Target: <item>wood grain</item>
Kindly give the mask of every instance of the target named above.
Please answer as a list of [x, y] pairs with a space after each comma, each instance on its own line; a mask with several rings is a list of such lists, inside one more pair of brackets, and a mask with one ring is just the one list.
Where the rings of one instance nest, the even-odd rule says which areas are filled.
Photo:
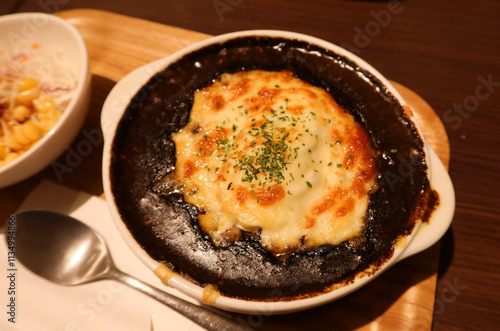
[[[359, 329], [430, 330], [432, 325], [438, 266], [439, 244], [424, 252], [401, 262], [365, 287], [343, 299], [315, 309], [295, 314], [279, 316], [239, 316], [261, 330], [300, 330], [325, 329], [335, 325], [335, 329], [344, 330]], [[57, 13], [80, 30], [87, 44], [91, 63], [93, 91], [90, 112], [81, 134], [69, 148], [57, 161], [63, 163], [67, 161], [71, 149], [76, 150], [79, 143], [87, 139], [83, 132], [96, 132], [99, 128], [100, 111], [105, 98], [115, 82], [132, 70], [144, 64], [168, 55], [192, 43], [209, 37], [209, 35], [102, 11], [78, 9]], [[83, 158], [79, 164], [61, 178], [49, 167], [35, 177], [6, 189], [0, 190], [2, 217], [14, 211], [27, 193], [42, 177], [61, 182], [64, 185], [96, 195], [102, 195], [100, 167], [102, 148], [102, 144], [96, 144], [91, 154]], [[407, 101], [429, 142], [446, 165], [449, 161], [449, 145], [446, 132], [438, 117], [427, 103], [415, 93], [398, 83], [393, 83]]]
[[[500, 89], [498, 85], [470, 111], [449, 114], [454, 108], [472, 100], [482, 78], [490, 78], [498, 84], [500, 79], [500, 2], [495, 0], [464, 1], [444, 0], [395, 1], [267, 0], [242, 1], [238, 0], [173, 0], [169, 1], [149, 0], [73, 0], [69, 1], [49, 0], [20, 0], [18, 11], [56, 11], [80, 8], [101, 9], [210, 34], [219, 34], [238, 30], [268, 28], [306, 33], [340, 45], [344, 43], [357, 47], [360, 56], [389, 78], [402, 84], [424, 98], [444, 123], [451, 146], [450, 173], [455, 189], [457, 206], [452, 226], [441, 242], [441, 252], [433, 327], [434, 331], [465, 330], [497, 330], [500, 323], [500, 177]], [[75, 174], [85, 174], [89, 168], [99, 172], [100, 157], [98, 149], [84, 161], [85, 167], [64, 175], [64, 185], [71, 179], [75, 183], [101, 192], [99, 180], [90, 178], [88, 184], [79, 184]], [[0, 215], [6, 215], [28, 190], [32, 182], [24, 182], [5, 191], [0, 200]], [[104, 89], [113, 87], [114, 82], [100, 78], [95, 85]], [[333, 329], [344, 320], [341, 315], [338, 321], [331, 322], [329, 329]], [[398, 9], [387, 16], [390, 4]], [[216, 5], [227, 5], [222, 12], [216, 10]], [[365, 314], [360, 309], [359, 318], [366, 320]], [[360, 38], [362, 32], [369, 33], [368, 38]], [[95, 97], [95, 108], [102, 101]], [[376, 14], [380, 20], [384, 25], [377, 25]]]
[[8, 14], [15, 11], [16, 8], [21, 4], [22, 0], [2, 0], [0, 3], [0, 15], [3, 15]]

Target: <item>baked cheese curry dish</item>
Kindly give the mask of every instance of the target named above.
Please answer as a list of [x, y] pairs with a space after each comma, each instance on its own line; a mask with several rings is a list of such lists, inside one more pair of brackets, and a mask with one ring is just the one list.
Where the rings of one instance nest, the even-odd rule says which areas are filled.
[[348, 284], [360, 277], [372, 274], [387, 262], [418, 223], [426, 222], [440, 199], [429, 185], [423, 140], [409, 117], [410, 110], [400, 104], [378, 79], [346, 58], [324, 48], [297, 40], [256, 36], [237, 38], [188, 53], [151, 78], [132, 99], [117, 128], [112, 147], [110, 172], [113, 197], [122, 219], [137, 242], [163, 269], [156, 273], [166, 280], [176, 273], [209, 290], [211, 298], [221, 295], [249, 300], [269, 301], [290, 300], [318, 295]]
[[203, 230], [210, 235], [216, 247], [232, 245], [241, 237], [241, 230], [259, 234], [261, 245], [276, 256], [313, 248], [325, 244], [335, 245], [352, 238], [360, 236], [366, 224], [366, 214], [370, 193], [375, 189], [376, 157], [369, 137], [361, 125], [355, 121], [353, 116], [340, 107], [328, 93], [297, 78], [289, 71], [274, 72], [255, 70], [220, 75], [212, 85], [196, 92], [188, 124], [172, 138], [176, 146], [177, 161], [173, 175], [181, 184], [180, 189], [186, 201], [203, 210], [198, 220]]

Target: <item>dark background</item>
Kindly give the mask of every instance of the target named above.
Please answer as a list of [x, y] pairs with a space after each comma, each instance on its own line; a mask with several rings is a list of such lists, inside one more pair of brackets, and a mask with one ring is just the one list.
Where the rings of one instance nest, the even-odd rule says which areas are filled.
[[416, 92], [432, 106], [445, 125], [451, 145], [450, 173], [455, 186], [457, 203], [455, 217], [451, 228], [442, 240], [439, 276], [434, 319], [434, 330], [491, 330], [500, 328], [500, 133], [500, 2], [493, 0], [461, 1], [361, 1], [211, 0], [207, 1], [169, 0], [163, 1], [105, 0], [1, 0], [0, 14], [31, 11], [54, 12], [76, 8], [90, 8], [106, 10], [210, 34], [216, 34], [247, 29], [265, 28], [289, 30], [309, 34], [343, 46], [362, 57], [388, 78], [402, 84]]

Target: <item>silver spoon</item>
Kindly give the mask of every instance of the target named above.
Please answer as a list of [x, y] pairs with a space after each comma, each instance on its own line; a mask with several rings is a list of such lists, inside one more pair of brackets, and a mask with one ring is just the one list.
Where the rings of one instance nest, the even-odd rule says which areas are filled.
[[115, 266], [109, 253], [105, 242], [98, 233], [85, 224], [69, 216], [47, 211], [32, 210], [15, 214], [15, 249], [16, 259], [34, 273], [48, 280], [61, 285], [77, 285], [105, 279], [117, 280], [148, 295], [180, 313], [208, 330], [249, 330], [248, 326], [242, 324], [162, 291], [118, 270]]

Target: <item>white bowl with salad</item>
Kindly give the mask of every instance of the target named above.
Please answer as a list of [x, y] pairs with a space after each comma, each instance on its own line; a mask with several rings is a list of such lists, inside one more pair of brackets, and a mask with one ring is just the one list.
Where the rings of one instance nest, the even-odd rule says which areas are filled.
[[77, 135], [86, 117], [90, 99], [90, 73], [86, 45], [78, 30], [66, 21], [54, 15], [42, 13], [22, 13], [0, 17], [0, 85], [0, 188], [19, 182], [37, 173], [46, 167], [65, 151]]

